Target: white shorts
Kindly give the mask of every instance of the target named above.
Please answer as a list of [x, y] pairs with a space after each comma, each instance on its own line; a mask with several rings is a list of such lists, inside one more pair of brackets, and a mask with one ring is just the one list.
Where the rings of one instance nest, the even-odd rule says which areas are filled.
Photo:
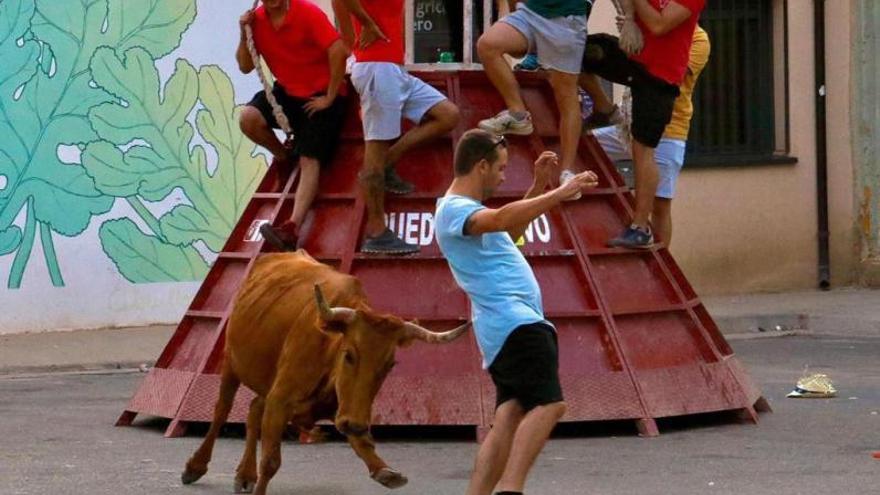
[[388, 62], [360, 62], [353, 65], [351, 73], [351, 82], [360, 96], [361, 112], [365, 141], [393, 140], [401, 136], [401, 119], [404, 118], [418, 125], [429, 110], [447, 98], [435, 88], [408, 73], [402, 66]]
[[[659, 181], [655, 196], [666, 199], [674, 199], [677, 180], [683, 166], [686, 148], [686, 141], [676, 139], [662, 138], [655, 150], [655, 159], [659, 172]], [[611, 126], [593, 130], [592, 133], [611, 160], [615, 161], [632, 159], [631, 155], [624, 146], [616, 126]]]
[[570, 74], [580, 74], [587, 37], [587, 18], [583, 15], [573, 15], [548, 19], [527, 8], [524, 3], [519, 3], [515, 11], [501, 20], [514, 28], [522, 34], [528, 42], [528, 53], [536, 53], [543, 67]]

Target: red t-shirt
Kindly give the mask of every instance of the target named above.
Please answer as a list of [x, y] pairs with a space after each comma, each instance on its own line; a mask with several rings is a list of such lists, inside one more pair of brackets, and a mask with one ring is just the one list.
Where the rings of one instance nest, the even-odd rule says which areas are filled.
[[661, 36], [654, 36], [636, 15], [637, 22], [644, 36], [644, 49], [639, 53], [631, 58], [644, 65], [649, 73], [673, 85], [678, 86], [683, 82], [688, 64], [693, 35], [701, 13], [705, 6], [706, 0], [647, 0], [655, 9], [662, 10], [673, 1], [690, 10], [692, 14], [689, 18], [671, 31]]
[[[361, 0], [361, 4], [365, 10], [389, 39], [390, 41], [378, 40], [363, 50], [355, 49], [354, 54], [358, 62], [389, 62], [397, 64], [403, 64], [405, 60], [404, 33], [404, 0]], [[353, 24], [358, 37], [362, 28], [361, 23], [352, 15]]]
[[[282, 24], [278, 29], [274, 29], [263, 5], [257, 8], [252, 26], [256, 48], [261, 55], [279, 83], [290, 96], [305, 98], [321, 93], [326, 93], [330, 80], [330, 65], [328, 57], [328, 48], [341, 37], [323, 11], [316, 5], [306, 0], [291, 0], [289, 10]], [[340, 95], [345, 88], [343, 84], [340, 89]]]

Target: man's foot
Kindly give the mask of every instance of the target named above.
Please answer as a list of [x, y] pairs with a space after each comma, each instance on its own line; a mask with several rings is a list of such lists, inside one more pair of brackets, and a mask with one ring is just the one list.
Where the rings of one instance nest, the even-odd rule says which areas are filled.
[[394, 234], [391, 230], [386, 228], [382, 233], [374, 237], [366, 237], [361, 249], [362, 252], [374, 254], [385, 254], [398, 255], [418, 253], [420, 249], [418, 246], [406, 243]]
[[631, 249], [650, 249], [654, 244], [654, 240], [650, 227], [642, 228], [634, 224], [623, 231], [621, 235], [608, 241], [607, 245], [610, 247], [621, 247]]
[[[559, 179], [560, 185], [562, 185], [573, 179], [576, 175], [575, 173], [567, 169], [566, 169], [561, 172]], [[581, 199], [582, 195], [579, 191], [575, 196], [571, 197], [568, 201], [575, 201]]]
[[538, 59], [537, 54], [533, 53], [529, 53], [519, 63], [514, 66], [514, 70], [521, 71], [530, 72], [534, 72], [538, 70], [540, 66]]
[[384, 187], [387, 192], [398, 195], [404, 195], [412, 193], [415, 189], [414, 184], [404, 180], [397, 173], [393, 166], [389, 166], [385, 168], [384, 179]]
[[584, 120], [583, 127], [584, 131], [616, 125], [622, 122], [623, 118], [617, 105], [615, 105], [610, 113], [603, 113], [595, 110]]
[[530, 135], [534, 131], [530, 113], [524, 112], [523, 118], [517, 118], [506, 109], [494, 117], [480, 121], [478, 127], [483, 130], [498, 135], [504, 135], [508, 134], [519, 135]]
[[269, 223], [261, 224], [260, 231], [264, 239], [280, 251], [296, 251], [298, 239], [296, 226], [293, 222], [287, 221], [279, 227], [274, 227]]

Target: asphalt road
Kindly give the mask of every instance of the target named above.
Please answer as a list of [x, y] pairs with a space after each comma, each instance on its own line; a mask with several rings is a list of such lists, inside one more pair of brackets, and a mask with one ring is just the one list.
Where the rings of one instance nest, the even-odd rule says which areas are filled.
[[[776, 412], [762, 415], [759, 426], [741, 424], [726, 415], [661, 422], [661, 437], [650, 439], [638, 438], [631, 424], [600, 424], [565, 429], [548, 444], [529, 480], [528, 493], [537, 495], [598, 494], [751, 494], [880, 494], [880, 461], [870, 456], [880, 448], [880, 337], [813, 336], [733, 341], [737, 353], [761, 387]], [[153, 419], [139, 420], [133, 428], [117, 428], [112, 425], [142, 376], [134, 373], [9, 376], [0, 378], [0, 494], [177, 494], [194, 495], [231, 493], [234, 470], [245, 442], [237, 431], [231, 431], [218, 442], [210, 472], [197, 484], [185, 487], [178, 481], [182, 465], [201, 440], [196, 434], [180, 439], [163, 439], [165, 422]], [[463, 494], [477, 445], [461, 431], [449, 430], [453, 438], [415, 438], [410, 432], [381, 432], [379, 452], [392, 466], [408, 475], [411, 481], [396, 494]], [[318, 445], [284, 444], [282, 467], [270, 486], [270, 493], [322, 495], [377, 494], [389, 492], [368, 478], [362, 464], [344, 442], [333, 441]], [[840, 398], [827, 400], [797, 400], [783, 398], [808, 364], [811, 371], [829, 373], [840, 391]]]

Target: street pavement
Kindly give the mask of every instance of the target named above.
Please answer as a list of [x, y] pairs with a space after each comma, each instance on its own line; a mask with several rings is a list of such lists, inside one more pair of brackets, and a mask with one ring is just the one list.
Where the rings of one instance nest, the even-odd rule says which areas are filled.
[[[526, 493], [536, 495], [601, 494], [615, 495], [718, 494], [776, 495], [799, 494], [880, 494], [880, 461], [871, 456], [880, 446], [880, 336], [868, 322], [851, 332], [813, 326], [808, 332], [777, 338], [733, 338], [733, 347], [775, 410], [761, 415], [759, 425], [739, 423], [729, 414], [661, 421], [659, 438], [639, 438], [632, 423], [601, 423], [562, 427], [548, 444], [531, 474]], [[132, 428], [112, 426], [144, 374], [128, 370], [91, 372], [35, 373], [33, 367], [28, 374], [8, 373], [0, 377], [0, 494], [92, 494], [173, 494], [196, 495], [231, 493], [234, 472], [244, 444], [240, 428], [230, 427], [215, 448], [215, 458], [208, 475], [192, 486], [180, 485], [180, 470], [205, 431], [195, 428], [187, 438], [164, 439], [165, 420], [140, 417]], [[379, 452], [392, 466], [408, 475], [411, 481], [396, 494], [463, 494], [477, 447], [470, 430], [431, 430], [378, 430]], [[362, 464], [344, 442], [336, 439], [316, 446], [285, 442], [282, 467], [270, 485], [270, 493], [322, 495], [377, 494], [390, 492], [369, 479]], [[785, 399], [806, 366], [812, 372], [828, 373], [841, 394], [835, 399]]]

